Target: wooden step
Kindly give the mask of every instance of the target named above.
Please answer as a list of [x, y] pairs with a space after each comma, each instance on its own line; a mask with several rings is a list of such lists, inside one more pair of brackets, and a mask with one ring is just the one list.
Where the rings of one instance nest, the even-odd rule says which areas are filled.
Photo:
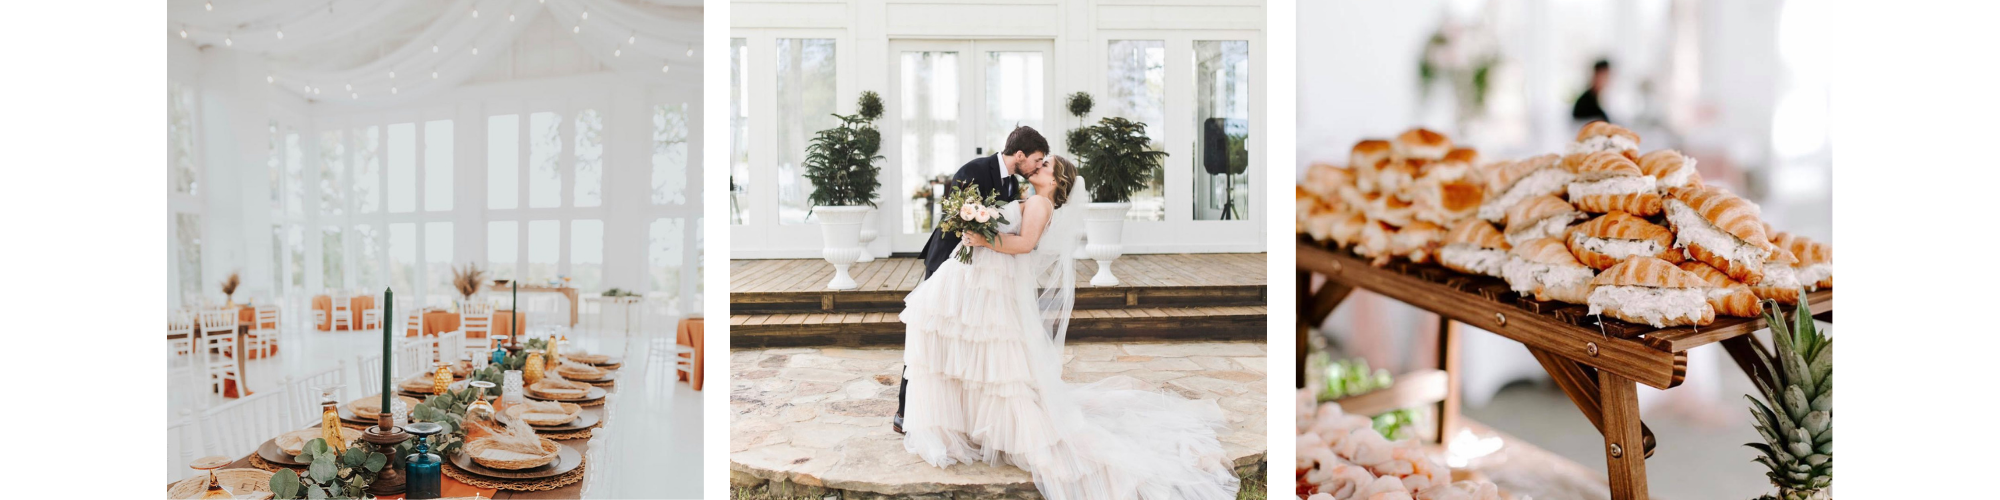
[[[1094, 261], [1077, 263], [1077, 310], [1200, 306], [1246, 306], [1267, 304], [1268, 294], [1264, 254], [1159, 254], [1125, 256], [1111, 267], [1122, 283], [1112, 287], [1096, 287], [1087, 283], [1098, 267]], [[732, 281], [730, 298], [732, 314], [865, 313], [878, 312], [893, 313], [901, 311], [903, 298], [922, 280], [923, 262], [913, 258], [891, 258], [854, 266], [850, 273], [860, 286], [856, 290], [832, 291], [823, 288], [832, 275], [831, 266], [820, 260], [739, 260], [731, 262]]]
[[[1067, 337], [1073, 341], [1194, 340], [1262, 340], [1266, 338], [1267, 308], [1262, 305], [1236, 305], [1232, 306], [1130, 307], [1111, 309], [1079, 309], [1074, 312]], [[809, 346], [894, 346], [903, 344], [905, 327], [894, 313], [886, 312], [731, 314], [729, 336], [731, 349]]]

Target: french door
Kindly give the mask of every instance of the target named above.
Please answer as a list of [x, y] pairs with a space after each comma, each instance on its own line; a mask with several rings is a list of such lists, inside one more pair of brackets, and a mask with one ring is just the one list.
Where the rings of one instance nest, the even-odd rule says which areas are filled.
[[1051, 40], [891, 40], [889, 52], [889, 84], [884, 121], [885, 190], [879, 223], [892, 252], [915, 252], [921, 250], [936, 221], [936, 201], [941, 197], [944, 183], [968, 160], [996, 153], [1015, 126], [1032, 126], [1055, 146], [1063, 134], [1052, 128], [1055, 102], [1045, 94], [1051, 88], [1053, 65]]

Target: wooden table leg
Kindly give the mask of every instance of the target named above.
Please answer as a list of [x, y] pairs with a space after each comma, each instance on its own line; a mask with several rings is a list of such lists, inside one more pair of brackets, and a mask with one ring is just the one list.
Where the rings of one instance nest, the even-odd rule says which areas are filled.
[[[1306, 361], [1308, 354], [1308, 337], [1310, 330], [1304, 316], [1300, 316], [1300, 321], [1296, 328], [1295, 373], [1295, 388], [1302, 390], [1305, 386], [1305, 377]], [[1297, 276], [1297, 306], [1295, 310], [1301, 313], [1308, 311], [1307, 307], [1311, 302], [1310, 282], [1312, 274], [1305, 271], [1298, 271]]]
[[1297, 276], [1299, 322], [1296, 343], [1295, 388], [1305, 388], [1305, 369], [1311, 329], [1321, 324], [1355, 288], [1329, 280], [1315, 294], [1309, 287], [1313, 273], [1306, 271], [1298, 271]]
[[[1565, 393], [1596, 429], [1603, 433], [1606, 427], [1602, 414], [1603, 407], [1597, 375], [1598, 371], [1582, 364], [1540, 349], [1529, 347], [1529, 351], [1541, 364], [1561, 390]], [[1648, 427], [1641, 421], [1642, 456], [1650, 457], [1656, 447], [1656, 439]]]
[[1600, 370], [1598, 374], [1608, 471], [1611, 492], [1613, 500], [1646, 500], [1649, 496], [1643, 455], [1633, 452], [1634, 446], [1643, 442], [1635, 382], [1612, 373]]
[[1462, 332], [1460, 323], [1439, 316], [1438, 368], [1446, 373], [1446, 397], [1437, 404], [1437, 443], [1446, 446], [1458, 428], [1461, 409], [1460, 352]]

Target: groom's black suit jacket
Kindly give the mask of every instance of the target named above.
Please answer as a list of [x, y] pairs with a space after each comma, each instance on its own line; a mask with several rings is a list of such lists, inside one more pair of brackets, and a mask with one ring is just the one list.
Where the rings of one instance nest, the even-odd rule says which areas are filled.
[[[1001, 167], [998, 157], [991, 155], [976, 158], [963, 165], [954, 175], [944, 191], [947, 197], [956, 191], [962, 182], [978, 188], [982, 196], [991, 196], [999, 193], [1004, 201], [1009, 201], [1018, 196], [1018, 182], [1012, 180], [1012, 176], [1001, 176]], [[952, 253], [962, 239], [959, 235], [934, 228], [933, 233], [921, 253], [926, 263], [925, 279], [932, 275]], [[943, 213], [941, 217], [951, 217], [956, 215]]]

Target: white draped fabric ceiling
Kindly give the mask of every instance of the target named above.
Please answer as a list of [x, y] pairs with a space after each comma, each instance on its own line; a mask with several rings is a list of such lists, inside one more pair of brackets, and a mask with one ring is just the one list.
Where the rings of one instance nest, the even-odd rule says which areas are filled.
[[345, 99], [383, 105], [414, 100], [457, 86], [480, 72], [492, 58], [504, 53], [531, 22], [544, 15], [568, 30], [580, 46], [606, 68], [646, 82], [700, 81], [699, 42], [703, 11], [700, 0], [621, 1], [617, 0], [175, 0], [169, 4], [169, 31], [198, 46], [257, 52], [270, 62], [269, 84], [311, 100]]

